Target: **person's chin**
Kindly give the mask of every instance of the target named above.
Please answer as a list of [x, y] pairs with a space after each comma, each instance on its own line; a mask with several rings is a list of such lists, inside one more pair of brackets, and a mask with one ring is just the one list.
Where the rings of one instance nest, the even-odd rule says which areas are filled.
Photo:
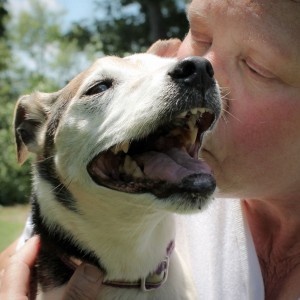
[[219, 172], [218, 170], [219, 170], [217, 158], [213, 155], [213, 153], [205, 148], [202, 148], [200, 154], [201, 159], [203, 159], [208, 165], [211, 169], [212, 174], [215, 178], [216, 180], [216, 177]]
[[222, 171], [222, 167], [217, 158], [211, 151], [205, 148], [204, 148], [202, 149], [201, 150], [201, 159], [203, 159], [208, 165], [211, 169], [211, 172], [216, 181], [217, 185], [217, 187], [215, 193], [214, 192], [215, 197], [221, 198], [232, 197], [232, 193], [229, 188], [230, 184], [225, 180], [224, 175]]

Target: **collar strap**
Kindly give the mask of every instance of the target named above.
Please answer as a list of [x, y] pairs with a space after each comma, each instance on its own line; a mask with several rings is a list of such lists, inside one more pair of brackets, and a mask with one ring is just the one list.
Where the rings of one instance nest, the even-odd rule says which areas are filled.
[[[164, 284], [167, 280], [168, 276], [169, 265], [170, 257], [175, 247], [175, 242], [172, 240], [169, 244], [166, 251], [166, 257], [160, 263], [157, 268], [154, 272], [148, 274], [147, 278], [142, 278], [136, 281], [114, 280], [106, 280], [101, 284], [108, 286], [119, 288], [135, 288], [140, 289], [143, 291], [150, 291], [158, 288]], [[61, 256], [61, 261], [71, 269], [75, 271], [75, 270], [82, 262], [81, 260], [71, 257]]]
[[146, 278], [142, 278], [136, 281], [132, 281], [114, 280], [110, 281], [110, 280], [103, 281], [103, 284], [108, 286], [120, 288], [135, 288], [140, 289], [143, 291], [150, 291], [158, 288], [165, 283], [168, 277], [169, 259], [169, 257], [166, 257], [159, 265], [156, 271], [154, 272], [149, 274]]
[[112, 281], [108, 280], [104, 281], [103, 284], [109, 286], [120, 288], [138, 288], [144, 291], [150, 291], [158, 288], [164, 284], [167, 280], [168, 276], [169, 265], [170, 257], [175, 247], [175, 242], [172, 240], [169, 244], [166, 250], [166, 256], [163, 261], [161, 261], [157, 268], [154, 272], [148, 274], [147, 278], [142, 278], [136, 281], [113, 280]]

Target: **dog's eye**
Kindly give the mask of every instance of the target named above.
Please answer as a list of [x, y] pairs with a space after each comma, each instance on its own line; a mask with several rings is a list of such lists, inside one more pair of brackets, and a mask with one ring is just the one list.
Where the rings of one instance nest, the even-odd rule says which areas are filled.
[[112, 82], [110, 81], [102, 81], [91, 87], [85, 94], [86, 95], [94, 95], [102, 93], [109, 89], [112, 85]]

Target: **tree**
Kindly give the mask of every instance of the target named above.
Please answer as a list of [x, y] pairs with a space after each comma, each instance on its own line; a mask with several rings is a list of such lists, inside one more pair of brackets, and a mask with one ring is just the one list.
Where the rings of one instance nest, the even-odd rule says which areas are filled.
[[183, 38], [187, 31], [188, 27], [185, 11], [185, 0], [158, 0], [154, 1], [144, 0], [117, 0], [113, 1], [107, 0], [95, 0], [95, 10], [100, 17], [89, 24], [86, 22], [74, 24], [66, 37], [70, 39], [75, 39], [79, 41], [79, 45], [84, 49], [86, 44], [94, 43], [97, 50], [106, 54], [111, 54], [122, 55], [125, 53], [137, 52], [146, 50], [152, 43], [158, 39], [164, 39], [174, 37]]
[[7, 4], [7, 0], [0, 0], [0, 37], [3, 37], [5, 35], [6, 27], [5, 29], [4, 19], [8, 16], [8, 12], [5, 6]]
[[0, 53], [1, 57], [0, 64], [0, 71], [7, 69], [8, 64], [11, 57], [10, 52], [10, 48], [6, 41], [7, 34], [6, 27], [5, 23], [6, 24], [9, 18], [9, 16], [8, 12], [6, 8], [7, 0], [0, 0]]
[[[19, 15], [10, 23], [9, 28], [10, 35], [9, 38], [13, 44], [15, 57], [18, 61], [18, 72], [15, 72], [15, 79], [18, 80], [21, 89], [20, 93], [29, 92], [34, 90], [53, 91], [63, 86], [74, 76], [85, 68], [89, 63], [84, 54], [78, 49], [76, 40], [70, 41], [65, 39], [61, 26], [64, 14], [62, 11], [53, 11], [46, 7], [42, 0], [29, 0], [31, 9], [27, 11], [21, 11]], [[20, 83], [27, 77], [26, 84]]]
[[29, 173], [29, 168], [25, 166], [23, 170], [18, 170], [16, 160], [11, 124], [14, 104], [11, 100], [17, 97], [11, 77], [9, 66], [13, 65], [11, 46], [7, 41], [8, 37], [8, 33], [6, 29], [7, 22], [10, 20], [10, 16], [6, 8], [7, 0], [0, 0], [0, 54], [1, 58], [0, 65], [0, 104], [1, 108], [0, 113], [0, 150], [1, 154], [0, 167], [0, 204], [4, 205], [13, 202], [17, 203], [25, 200], [24, 194], [28, 194], [30, 181], [29, 177], [24, 176]]
[[0, 149], [1, 153], [0, 164], [0, 204], [5, 205], [24, 202], [28, 201], [30, 192], [30, 161], [20, 168], [17, 164], [12, 125], [13, 113], [16, 101], [20, 95], [39, 90], [47, 92], [56, 91], [88, 64], [88, 60], [78, 49], [76, 41], [70, 42], [65, 40], [60, 26], [62, 14], [56, 11], [50, 11], [40, 0], [30, 0], [31, 10], [27, 11], [21, 11], [19, 15], [9, 18], [9, 13], [5, 8], [6, 1], [0, 0], [0, 53], [1, 57], [0, 70]]

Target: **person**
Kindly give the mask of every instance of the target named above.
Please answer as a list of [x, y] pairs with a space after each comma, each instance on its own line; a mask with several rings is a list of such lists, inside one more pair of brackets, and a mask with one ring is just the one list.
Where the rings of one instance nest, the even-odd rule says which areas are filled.
[[[300, 125], [300, 38], [300, 1], [285, 0], [281, 1], [273, 0], [260, 1], [256, 0], [230, 1], [208, 0], [193, 0], [188, 10], [190, 29], [178, 53], [179, 57], [194, 55], [204, 56], [212, 62], [217, 80], [224, 89], [224, 115], [213, 132], [207, 135], [203, 145], [202, 156], [212, 168], [223, 199], [209, 209], [211, 214], [205, 221], [216, 218], [215, 224], [208, 224], [213, 228], [201, 229], [204, 219], [193, 225], [197, 227], [199, 237], [215, 229], [207, 239], [203, 238], [202, 243], [211, 243], [211, 248], [206, 248], [206, 252], [212, 250], [208, 255], [202, 252], [200, 244], [201, 237], [197, 239], [198, 251], [193, 257], [199, 257], [200, 252], [207, 259], [208, 265], [204, 261], [201, 267], [206, 266], [209, 270], [200, 270], [196, 277], [208, 278], [213, 282], [209, 289], [220, 287], [216, 299], [224, 299], [228, 288], [235, 289], [230, 299], [239, 299], [235, 295], [240, 294], [240, 299], [300, 299], [300, 161], [299, 157], [300, 145], [299, 133]], [[229, 201], [231, 197], [244, 199], [240, 201]], [[220, 254], [216, 253], [212, 246], [219, 247]], [[238, 265], [233, 264], [241, 264], [242, 270], [238, 271]], [[210, 241], [214, 238], [222, 241]], [[205, 279], [200, 285], [205, 286]], [[243, 283], [246, 290], [242, 290]]]
[[[10, 258], [8, 264], [1, 274], [0, 287], [0, 300], [30, 299], [30, 273], [34, 264], [39, 248], [39, 238], [36, 236], [27, 241], [24, 246]], [[69, 282], [64, 296], [64, 300], [68, 300], [72, 299], [81, 300], [95, 299], [101, 286], [102, 278], [103, 277], [96, 267], [88, 264], [82, 264], [77, 269]]]
[[238, 1], [226, 0], [193, 0], [187, 9], [190, 29], [178, 52], [178, 58], [194, 55], [203, 56], [210, 60], [214, 68], [216, 78], [223, 92], [223, 115], [214, 130], [206, 135], [203, 144], [201, 155], [212, 168], [218, 187], [218, 196], [202, 213], [179, 218], [180, 231], [184, 233], [179, 236], [187, 245], [186, 254], [189, 258], [200, 299], [300, 299], [300, 161], [299, 157], [300, 149], [300, 38], [300, 3], [295, 0], [244, 0]]

